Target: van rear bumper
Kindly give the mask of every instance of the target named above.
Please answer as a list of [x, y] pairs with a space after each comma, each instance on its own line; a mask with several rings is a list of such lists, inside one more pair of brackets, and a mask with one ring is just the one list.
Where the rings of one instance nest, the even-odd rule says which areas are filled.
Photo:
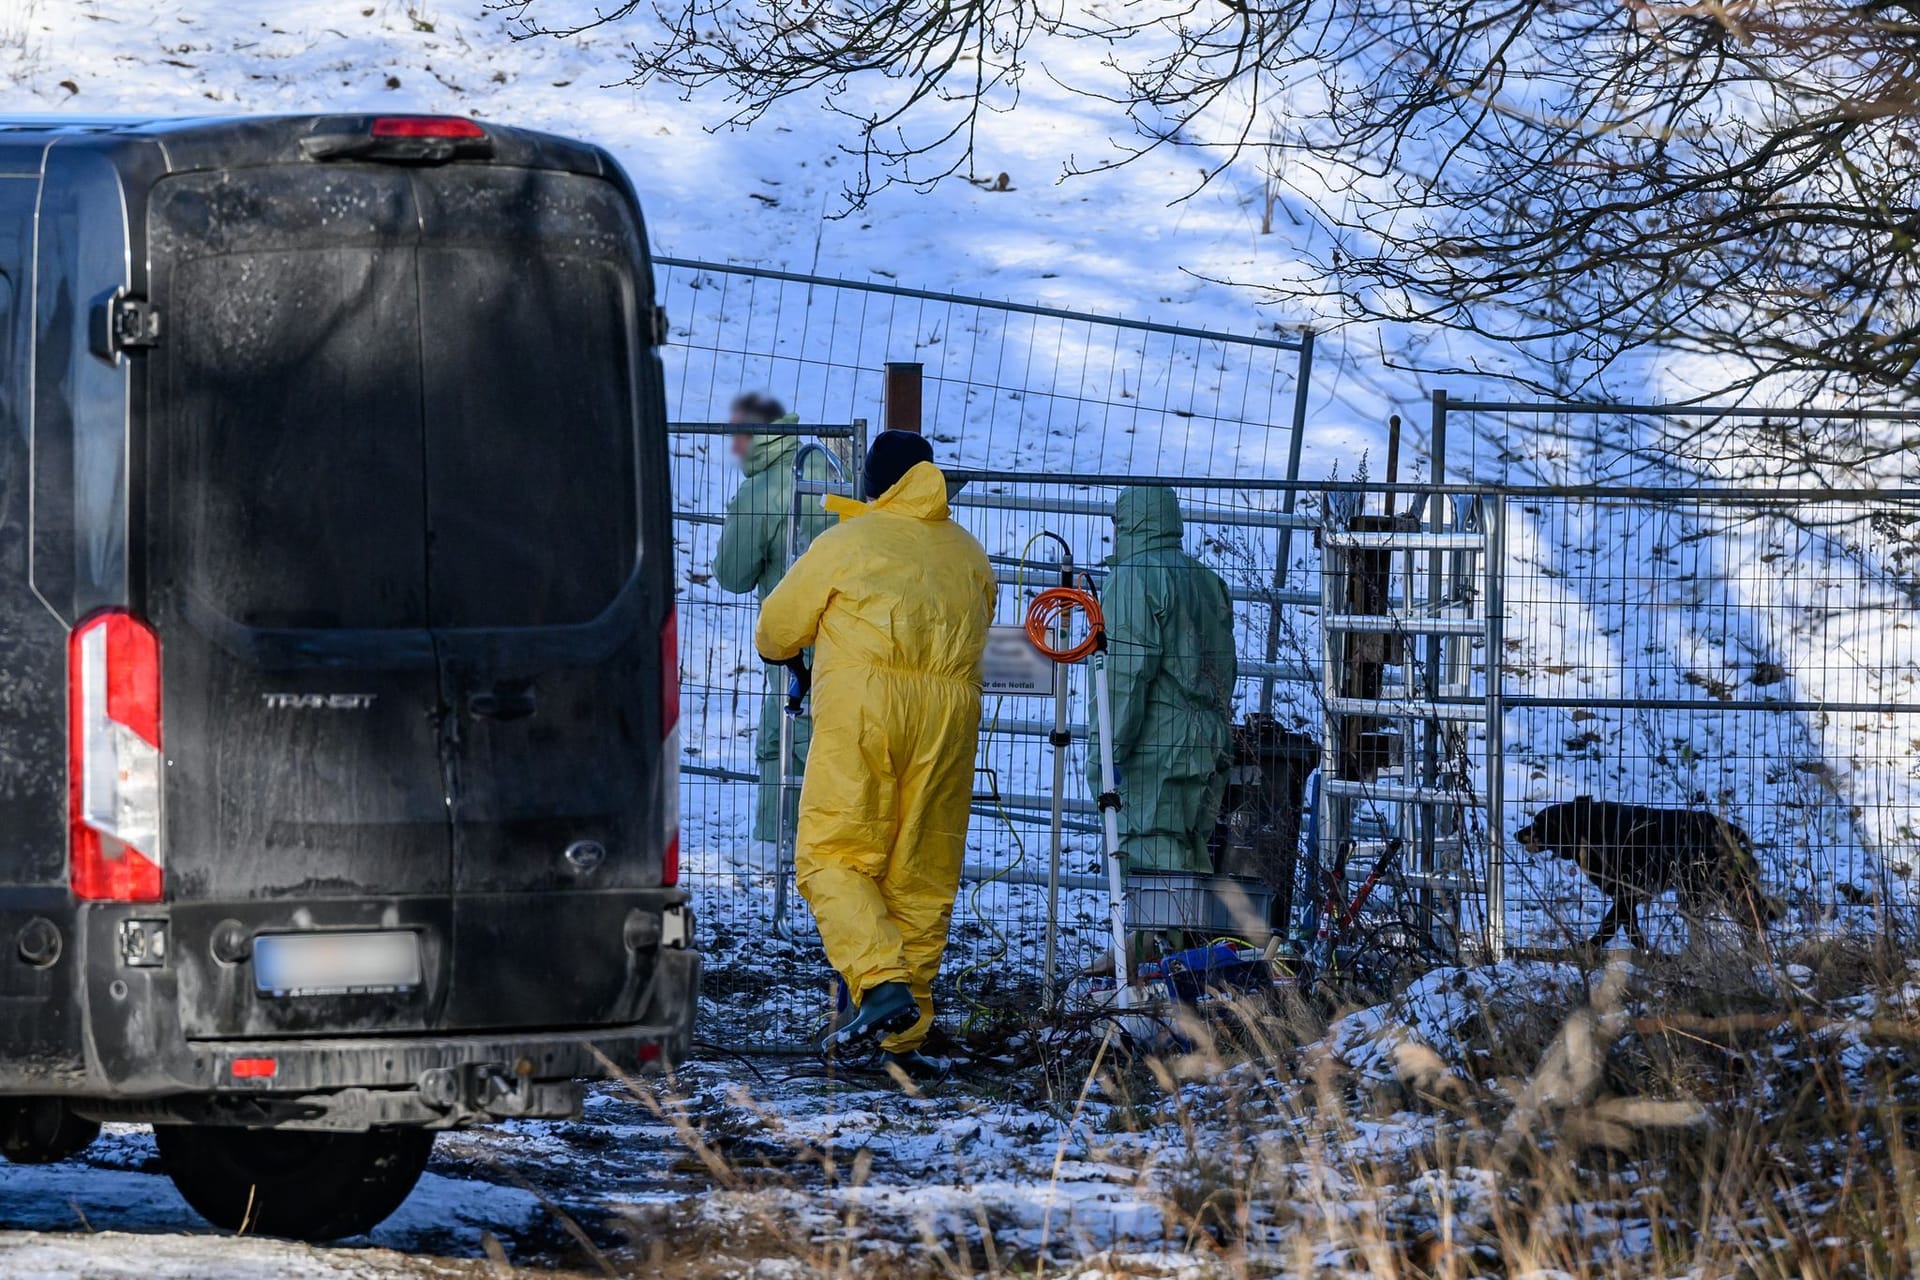
[[427, 1074], [493, 1065], [505, 1068], [514, 1078], [541, 1081], [605, 1078], [656, 1071], [684, 1059], [691, 1036], [691, 1019], [676, 1026], [646, 1025], [533, 1035], [527, 1033], [381, 1040], [356, 1038], [287, 1042], [220, 1042], [195, 1046], [195, 1059], [208, 1088], [245, 1094], [349, 1088], [413, 1087]]
[[506, 1031], [470, 1034], [191, 1041], [175, 1092], [156, 1097], [70, 1100], [73, 1111], [101, 1120], [341, 1130], [400, 1125], [441, 1129], [515, 1118], [565, 1118], [579, 1114], [582, 1081], [656, 1073], [686, 1059], [690, 1051], [702, 960], [696, 950], [661, 950], [649, 1012], [662, 1020], [621, 1026], [550, 1032]]

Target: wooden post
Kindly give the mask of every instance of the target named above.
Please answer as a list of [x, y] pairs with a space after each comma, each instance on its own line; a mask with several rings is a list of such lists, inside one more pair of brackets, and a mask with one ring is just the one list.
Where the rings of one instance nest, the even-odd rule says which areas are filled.
[[[1384, 666], [1404, 660], [1400, 637], [1389, 633], [1347, 632], [1338, 639], [1343, 646], [1341, 697], [1378, 700], [1384, 692]], [[1373, 717], [1347, 716], [1342, 718], [1342, 739], [1336, 765], [1340, 780], [1369, 781], [1391, 763], [1390, 722]], [[1348, 552], [1345, 611], [1353, 615], [1378, 615], [1388, 613], [1392, 552], [1377, 548], [1356, 548]], [[1355, 513], [1348, 527], [1357, 532], [1384, 532], [1395, 528], [1394, 517]]]
[[918, 434], [922, 432], [922, 389], [923, 365], [918, 362], [888, 362], [885, 367], [884, 402], [883, 415], [884, 429], [906, 431]]
[[1385, 481], [1389, 487], [1384, 493], [1384, 513], [1392, 517], [1397, 503], [1397, 495], [1391, 487], [1397, 483], [1402, 424], [1400, 416], [1396, 414], [1390, 417]]

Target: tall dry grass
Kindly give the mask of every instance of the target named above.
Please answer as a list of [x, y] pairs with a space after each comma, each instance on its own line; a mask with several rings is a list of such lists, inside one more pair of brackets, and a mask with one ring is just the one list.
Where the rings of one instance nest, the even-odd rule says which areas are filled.
[[[966, 1215], [872, 1208], [854, 1191], [876, 1180], [873, 1162], [794, 1141], [785, 1160], [741, 1166], [669, 1089], [637, 1083], [634, 1096], [668, 1120], [715, 1193], [634, 1221], [635, 1250], [604, 1260], [613, 1274], [782, 1277], [1190, 1278], [1362, 1276], [1407, 1280], [1613, 1280], [1650, 1275], [1788, 1280], [1897, 1280], [1920, 1275], [1920, 1080], [1915, 975], [1890, 947], [1832, 941], [1778, 957], [1752, 981], [1702, 971], [1702, 964], [1747, 965], [1750, 958], [1650, 962], [1595, 971], [1582, 1004], [1492, 1006], [1464, 1025], [1460, 1043], [1437, 1046], [1405, 1034], [1384, 1055], [1388, 1070], [1362, 1077], [1331, 1050], [1324, 1019], [1303, 1008], [1245, 1007], [1186, 1027], [1191, 1052], [1140, 1056], [1104, 1034], [1050, 1046], [1077, 1064], [1077, 1088], [1054, 1093], [1058, 1153], [1124, 1165], [1165, 1224], [1157, 1239], [1108, 1240], [1061, 1211], [1038, 1229], [982, 1198]], [[964, 1086], [989, 1094], [1068, 1074], [1066, 1062], [1039, 1062]], [[879, 1169], [888, 1185], [912, 1184], [914, 1170]], [[762, 1133], [778, 1141], [780, 1119], [767, 1112]], [[1047, 1200], [1045, 1173], [1033, 1176], [1033, 1199]], [[1006, 1175], [976, 1168], [957, 1181]]]

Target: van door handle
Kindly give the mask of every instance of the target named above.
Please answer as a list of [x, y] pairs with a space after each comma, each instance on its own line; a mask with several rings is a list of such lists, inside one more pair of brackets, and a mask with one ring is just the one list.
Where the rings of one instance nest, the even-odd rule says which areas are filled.
[[537, 709], [535, 693], [530, 683], [510, 682], [497, 685], [491, 690], [472, 694], [467, 703], [469, 713], [476, 718], [510, 721], [528, 718], [534, 715]]

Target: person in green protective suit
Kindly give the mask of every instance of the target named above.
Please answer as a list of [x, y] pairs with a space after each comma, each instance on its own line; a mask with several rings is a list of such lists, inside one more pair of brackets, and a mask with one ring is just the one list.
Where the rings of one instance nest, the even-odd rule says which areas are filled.
[[[1232, 699], [1237, 670], [1231, 601], [1223, 579], [1182, 550], [1183, 521], [1176, 495], [1164, 487], [1131, 487], [1114, 502], [1115, 548], [1101, 602], [1106, 623], [1121, 845], [1132, 870], [1210, 873], [1209, 845], [1231, 765]], [[1098, 748], [1089, 751], [1088, 775], [1095, 793], [1100, 792]]]
[[[729, 503], [712, 568], [715, 581], [724, 590], [741, 593], [752, 591], [763, 602], [789, 568], [789, 514], [794, 499], [795, 463], [802, 441], [797, 435], [742, 433], [732, 437], [733, 452], [746, 478]], [[759, 777], [753, 831], [754, 840], [773, 842], [779, 836], [779, 763], [781, 728], [788, 676], [784, 668], [769, 666], [754, 753]], [[734, 400], [729, 421], [742, 426], [788, 425], [799, 421], [768, 396], [749, 394]], [[834, 521], [816, 499], [803, 504], [798, 526], [798, 553]], [[794, 721], [789, 770], [796, 785], [803, 774], [810, 733], [809, 721]], [[814, 454], [806, 464], [807, 479], [824, 481], [830, 477], [826, 459]], [[793, 830], [798, 794], [797, 785], [788, 806], [788, 832]]]

